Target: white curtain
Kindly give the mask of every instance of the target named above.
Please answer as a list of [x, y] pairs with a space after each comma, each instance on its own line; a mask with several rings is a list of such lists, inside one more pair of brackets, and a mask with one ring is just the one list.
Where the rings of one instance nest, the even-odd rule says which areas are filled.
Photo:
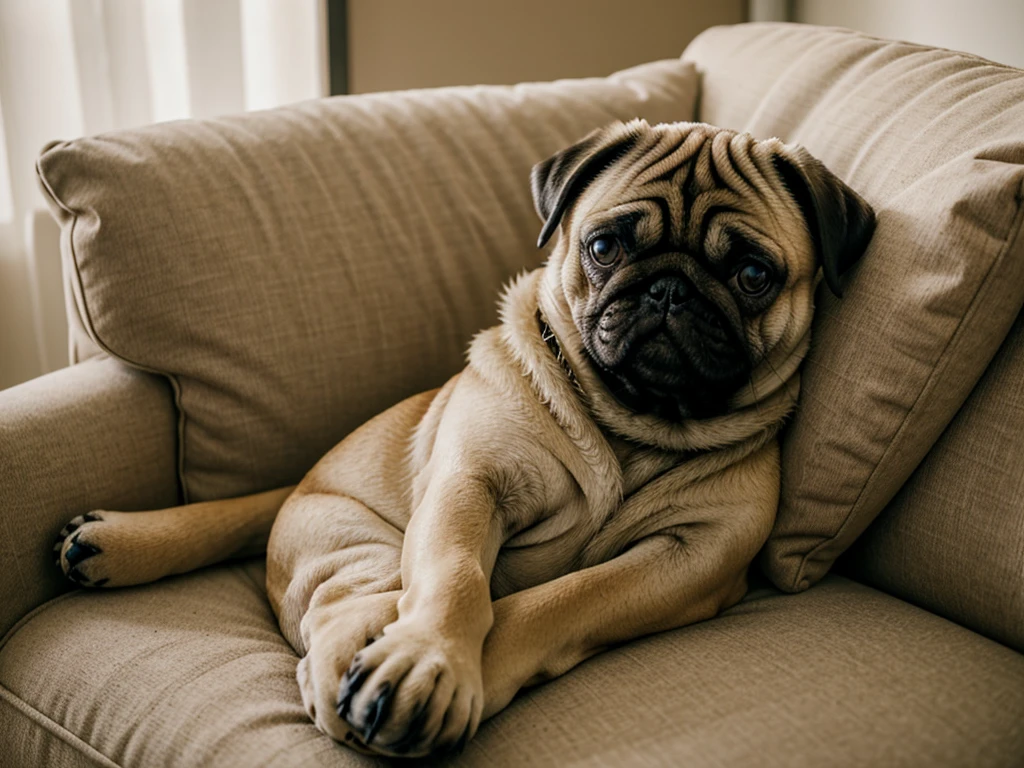
[[67, 346], [56, 226], [49, 218], [35, 180], [34, 162], [46, 142], [172, 119], [209, 116], [270, 107], [328, 94], [324, 0], [0, 0], [0, 389], [67, 364]]

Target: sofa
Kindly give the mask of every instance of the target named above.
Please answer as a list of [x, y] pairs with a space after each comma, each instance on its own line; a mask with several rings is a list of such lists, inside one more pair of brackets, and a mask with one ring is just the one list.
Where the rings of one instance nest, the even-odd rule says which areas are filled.
[[323, 99], [260, 113], [166, 124], [50, 144], [37, 164], [40, 185], [61, 228], [72, 365], [0, 394], [0, 766], [367, 766], [385, 763], [334, 744], [308, 721], [294, 679], [297, 657], [280, 635], [265, 595], [262, 559], [239, 560], [137, 588], [86, 591], [64, 580], [50, 558], [53, 538], [69, 518], [92, 509], [146, 510], [294, 484], [325, 451], [361, 422], [407, 395], [438, 385], [459, 368], [472, 333], [495, 322], [495, 298], [509, 277], [542, 261], [527, 180], [530, 166], [594, 128], [616, 119], [698, 120], [801, 143], [873, 204], [879, 223], [869, 250], [845, 280], [842, 299], [821, 291], [798, 407], [783, 436], [783, 488], [776, 528], [754, 565], [748, 597], [716, 619], [632, 642], [591, 659], [564, 677], [522, 693], [448, 764], [471, 766], [1024, 766], [1024, 72], [958, 53], [799, 24], [750, 24], [706, 30], [681, 56], [600, 78], [500, 87], [481, 86]]

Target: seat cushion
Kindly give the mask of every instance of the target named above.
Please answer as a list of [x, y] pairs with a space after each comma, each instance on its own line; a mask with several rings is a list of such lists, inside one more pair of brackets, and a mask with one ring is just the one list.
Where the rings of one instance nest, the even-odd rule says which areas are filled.
[[[777, 522], [763, 559], [768, 573], [781, 589], [802, 590], [817, 580], [893, 498], [966, 399], [1006, 335], [1024, 301], [1024, 72], [955, 52], [872, 38], [855, 32], [802, 25], [754, 24], [708, 30], [689, 45], [684, 56], [703, 70], [700, 120], [801, 143], [861, 193], [877, 210], [877, 229], [868, 251], [847, 282], [842, 301], [819, 289], [812, 350], [805, 364], [799, 407], [784, 440], [782, 494]], [[981, 569], [1000, 566], [990, 558], [976, 563]]]
[[[657, 765], [674, 766], [957, 766], [1018, 768], [1024, 752], [1024, 656], [927, 612], [839, 576], [830, 576], [812, 591], [788, 596], [769, 588], [756, 589], [746, 601], [718, 619], [635, 642], [592, 659], [563, 678], [519, 696], [507, 710], [485, 724], [456, 765], [475, 766]], [[16, 628], [0, 651], [0, 728], [14, 765], [223, 766], [365, 766], [381, 764], [334, 744], [307, 722], [294, 678], [296, 658], [279, 634], [264, 594], [262, 562], [253, 562], [203, 571], [145, 587], [96, 593], [74, 592], [46, 604]]]
[[540, 227], [530, 196], [529, 168], [600, 125], [640, 116], [654, 122], [692, 119], [698, 82], [692, 66], [673, 59], [638, 67], [608, 77], [522, 85], [455, 88], [323, 99], [279, 109], [211, 120], [173, 122], [50, 145], [37, 161], [40, 181], [63, 230], [62, 249], [76, 307], [73, 327], [82, 326], [92, 344], [131, 365], [166, 375], [174, 386], [180, 413], [180, 475], [187, 501], [223, 498], [294, 483], [330, 448], [359, 424], [409, 395], [440, 385], [462, 367], [470, 336], [495, 322], [499, 288], [512, 275], [543, 260], [535, 244]]

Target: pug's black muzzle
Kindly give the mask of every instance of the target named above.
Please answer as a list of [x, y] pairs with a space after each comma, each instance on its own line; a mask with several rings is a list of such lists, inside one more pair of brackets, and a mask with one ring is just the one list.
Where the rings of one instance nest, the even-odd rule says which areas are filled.
[[587, 349], [608, 388], [623, 405], [639, 413], [650, 413], [675, 421], [694, 418], [706, 418], [726, 412], [730, 399], [749, 378], [751, 367], [744, 343], [731, 327], [721, 310], [699, 292], [688, 278], [680, 274], [661, 274], [627, 289], [605, 305], [592, 332], [584, 334]]

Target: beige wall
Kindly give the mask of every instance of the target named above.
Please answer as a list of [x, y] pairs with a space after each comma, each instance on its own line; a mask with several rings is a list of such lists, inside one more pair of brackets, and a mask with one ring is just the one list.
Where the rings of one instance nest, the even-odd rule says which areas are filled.
[[678, 57], [691, 39], [708, 26], [741, 22], [745, 17], [747, 0], [484, 0], [349, 0], [349, 89], [351, 93], [457, 84], [498, 84], [569, 77], [605, 75], [619, 69], [657, 59]]
[[1002, 63], [1024, 68], [1024, 0], [855, 0], [795, 0], [793, 10], [794, 20], [807, 23], [850, 27], [881, 37], [898, 39], [969, 52]]

